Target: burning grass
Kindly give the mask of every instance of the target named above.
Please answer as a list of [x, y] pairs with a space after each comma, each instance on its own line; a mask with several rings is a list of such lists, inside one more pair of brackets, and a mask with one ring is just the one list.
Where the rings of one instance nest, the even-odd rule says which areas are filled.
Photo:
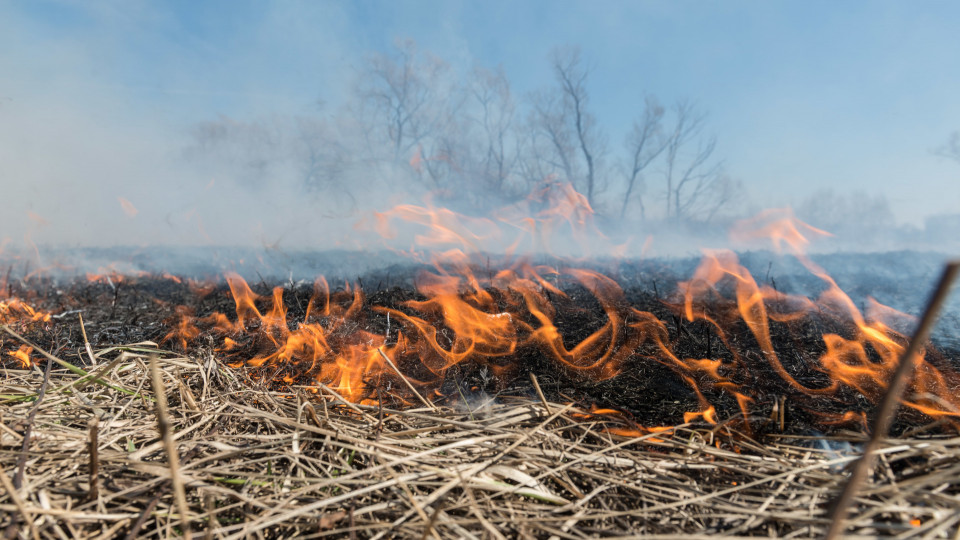
[[[347, 403], [328, 388], [318, 395], [299, 387], [281, 393], [250, 377], [252, 368], [228, 369], [212, 353], [184, 356], [140, 343], [94, 350], [93, 377], [65, 369], [43, 357], [27, 370], [6, 370], [2, 400], [0, 528], [23, 537], [56, 538], [170, 537], [189, 532], [204, 538], [291, 537], [499, 538], [504, 537], [582, 538], [607, 535], [709, 534], [819, 537], [826, 530], [830, 500], [846, 480], [845, 467], [856, 459], [859, 435], [812, 438], [768, 435], [762, 443], [724, 426], [695, 421], [638, 437], [617, 435], [618, 417], [571, 404], [508, 396], [475, 406], [391, 409]], [[960, 526], [959, 439], [917, 435], [884, 443], [877, 470], [857, 499], [849, 531], [861, 536], [948, 537]], [[158, 426], [166, 422], [180, 466], [174, 483], [170, 457]], [[151, 384], [150, 357], [156, 358], [160, 384]], [[158, 395], [164, 394], [169, 405], [158, 420]], [[182, 508], [177, 501], [175, 483], [183, 486]]]
[[[757, 281], [731, 251], [706, 251], [697, 269], [664, 295], [639, 288], [624, 290], [615, 278], [581, 265], [544, 266], [514, 256], [495, 269], [457, 248], [437, 252], [409, 286], [367, 291], [359, 280], [337, 289], [320, 277], [312, 287], [251, 285], [233, 273], [222, 283], [200, 283], [174, 276], [99, 274], [63, 288], [50, 277], [15, 285], [5, 278], [0, 307], [0, 363], [4, 368], [0, 446], [5, 536], [77, 538], [201, 536], [208, 537], [569, 537], [700, 534], [822, 536], [831, 522], [830, 502], [845, 484], [858, 495], [849, 525], [856, 534], [940, 537], [960, 530], [957, 427], [960, 414], [958, 354], [927, 345], [905, 354], [915, 319], [876, 302], [859, 306], [802, 249], [813, 230], [780, 211], [743, 224], [732, 232], [781, 243], [821, 286], [818, 298], [796, 295]], [[469, 220], [443, 209], [402, 207], [376, 217], [384, 235], [395, 218], [430, 227], [417, 243], [472, 246], [498, 230], [494, 222]], [[901, 382], [906, 388], [894, 432], [900, 438], [879, 444], [879, 464], [861, 490], [846, 469], [860, 455], [869, 414], [882, 402], [881, 418], [893, 420]], [[542, 231], [556, 230], [556, 214], [544, 211], [528, 219], [503, 221], [543, 244]], [[563, 218], [573, 226], [590, 208]], [[937, 298], [944, 299], [950, 279], [946, 273]]]

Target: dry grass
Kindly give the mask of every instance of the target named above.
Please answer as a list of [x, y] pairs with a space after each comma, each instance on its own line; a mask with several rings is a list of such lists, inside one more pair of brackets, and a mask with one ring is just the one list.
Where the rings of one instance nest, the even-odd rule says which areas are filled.
[[[604, 429], [612, 419], [591, 416], [569, 404], [505, 397], [474, 411], [445, 408], [397, 411], [341, 404], [332, 390], [290, 389], [284, 392], [259, 386], [244, 371], [223, 367], [212, 354], [190, 359], [157, 349], [150, 343], [94, 351], [98, 382], [46, 359], [30, 370], [0, 372], [0, 536], [28, 538], [166, 538], [190, 532], [197, 538], [347, 537], [352, 538], [578, 538], [619, 535], [692, 537], [697, 535], [813, 537], [825, 534], [830, 501], [846, 481], [845, 467], [857, 454], [825, 450], [795, 437], [756, 442], [720, 427], [684, 425], [665, 433], [632, 438], [614, 436]], [[960, 528], [960, 437], [886, 441], [874, 473], [855, 501], [847, 533], [858, 536], [955, 537]], [[150, 357], [156, 357], [158, 382], [151, 381]], [[166, 445], [160, 425], [169, 429]]]

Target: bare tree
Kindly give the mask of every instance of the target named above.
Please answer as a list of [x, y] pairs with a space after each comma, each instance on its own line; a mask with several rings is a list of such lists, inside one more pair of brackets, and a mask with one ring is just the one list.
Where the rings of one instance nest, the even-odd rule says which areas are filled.
[[509, 83], [501, 67], [495, 70], [480, 68], [474, 70], [469, 90], [473, 99], [478, 107], [478, 112], [474, 121], [479, 127], [481, 134], [479, 142], [479, 173], [486, 187], [502, 195], [506, 195], [509, 190], [508, 182], [517, 162], [516, 142], [513, 134], [516, 108], [511, 92]]
[[336, 200], [339, 205], [355, 203], [351, 189], [357, 187], [346, 180], [349, 169], [356, 165], [350, 161], [351, 152], [338, 132], [320, 115], [283, 116], [277, 115], [242, 121], [223, 116], [215, 120], [200, 123], [191, 130], [192, 140], [185, 150], [185, 157], [196, 165], [224, 175], [229, 179], [249, 187], [285, 180], [288, 185], [323, 194], [326, 200]]
[[381, 141], [389, 143], [394, 161], [407, 161], [420, 147], [429, 146], [431, 138], [436, 138], [448, 127], [456, 108], [452, 103], [454, 93], [448, 80], [449, 66], [442, 59], [419, 51], [412, 40], [398, 42], [391, 54], [379, 54], [372, 56], [360, 74], [357, 87], [361, 113], [371, 134], [371, 145], [379, 146]]
[[545, 163], [553, 170], [541, 176], [539, 180], [555, 171], [560, 171], [568, 181], [578, 184], [577, 180], [579, 173], [576, 162], [575, 145], [572, 133], [566, 121], [562, 100], [557, 94], [544, 92], [533, 93], [531, 117], [528, 124], [532, 129], [533, 134], [528, 149], [539, 163]]
[[731, 185], [722, 174], [721, 164], [712, 158], [717, 144], [714, 136], [704, 136], [705, 116], [694, 108], [689, 102], [681, 101], [673, 109], [674, 123], [665, 148], [666, 217], [679, 222], [688, 219], [698, 211], [708, 211], [711, 216], [720, 205], [728, 201], [729, 197], [721, 188], [724, 184]]
[[[555, 49], [550, 59], [555, 83], [518, 104], [503, 69], [476, 68], [465, 78], [441, 59], [417, 48], [413, 41], [401, 41], [391, 50], [371, 56], [358, 70], [352, 99], [333, 113], [267, 117], [246, 121], [224, 117], [197, 125], [188, 154], [250, 184], [281, 177], [319, 193], [352, 199], [361, 181], [418, 183], [450, 206], [468, 205], [473, 209], [513, 204], [560, 181], [570, 182], [598, 213], [605, 202], [623, 219], [631, 208], [638, 208], [641, 219], [647, 219], [646, 186], [654, 170], [664, 179], [664, 219], [680, 221], [694, 219], [709, 220], [734, 197], [739, 185], [724, 174], [715, 154], [716, 139], [705, 135], [705, 117], [686, 101], [667, 110], [652, 97], [647, 97], [616, 158], [616, 170], [609, 168], [606, 138], [591, 110], [587, 70], [578, 48]], [[960, 156], [959, 135], [946, 148]], [[618, 191], [607, 189], [615, 178]], [[612, 201], [614, 195], [623, 195], [622, 200]]]
[[[629, 161], [625, 168], [625, 180], [626, 186], [620, 214], [622, 220], [625, 216], [629, 205], [635, 196], [640, 209], [641, 219], [645, 219], [645, 208], [642, 197], [643, 185], [642, 173], [667, 147], [669, 139], [662, 136], [662, 122], [665, 110], [653, 97], [647, 97], [643, 114], [641, 118], [634, 121], [632, 128], [625, 142], [625, 148], [629, 156]], [[634, 195], [634, 190], [639, 187], [640, 195]]]
[[356, 188], [355, 184], [346, 182], [352, 168], [358, 166], [352, 159], [353, 153], [341, 134], [321, 118], [313, 116], [301, 116], [293, 119], [291, 138], [291, 157], [294, 170], [298, 173], [305, 188], [318, 193], [322, 192], [327, 198], [334, 197], [340, 202], [347, 202], [352, 206], [357, 202], [351, 188]]
[[526, 149], [544, 163], [534, 168], [539, 169], [545, 164], [549, 170], [546, 175], [560, 173], [580, 191], [586, 194], [589, 204], [595, 205], [603, 184], [601, 161], [605, 151], [605, 141], [596, 124], [595, 118], [589, 111], [589, 96], [587, 90], [588, 70], [583, 66], [579, 50], [574, 47], [554, 50], [551, 60], [557, 85], [554, 89], [534, 93], [530, 99], [531, 111], [528, 124], [533, 130]]
[[589, 97], [586, 85], [588, 71], [582, 64], [579, 48], [557, 49], [553, 55], [553, 70], [561, 89], [564, 114], [567, 122], [572, 123], [573, 138], [583, 159], [585, 167], [585, 187], [588, 203], [595, 207], [595, 196], [599, 190], [597, 168], [603, 145], [602, 137], [598, 134], [594, 116], [588, 112]]
[[566, 154], [559, 153], [558, 148], [565, 146], [554, 137], [550, 136], [548, 131], [544, 130], [543, 116], [536, 106], [540, 102], [539, 95], [535, 94], [531, 101], [532, 109], [518, 129], [516, 142], [517, 170], [526, 193], [531, 193], [546, 180], [559, 175], [558, 171], [566, 174], [566, 178], [572, 178], [567, 172], [572, 165], [569, 159], [562, 159]]
[[742, 183], [721, 172], [710, 182], [692, 204], [688, 205], [687, 215], [696, 215], [700, 218], [696, 220], [704, 223], [710, 223], [723, 210], [734, 212], [743, 207], [744, 195], [744, 189]]
[[282, 117], [268, 117], [245, 121], [237, 120], [223, 115], [216, 119], [199, 123], [191, 131], [191, 141], [185, 150], [185, 158], [203, 166], [226, 171], [242, 184], [257, 185], [286, 165], [289, 157], [286, 152], [287, 131], [285, 127], [286, 119]]

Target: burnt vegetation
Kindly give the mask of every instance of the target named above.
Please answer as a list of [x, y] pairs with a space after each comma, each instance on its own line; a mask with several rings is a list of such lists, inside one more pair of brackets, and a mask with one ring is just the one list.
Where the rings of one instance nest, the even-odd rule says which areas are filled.
[[[823, 335], [855, 336], [858, 330], [852, 322], [822, 309], [794, 320], [769, 322], [775, 353], [789, 375], [813, 394], [793, 388], [770, 364], [746, 322], [741, 320], [720, 330], [707, 320], [686, 320], [678, 295], [676, 270], [654, 263], [627, 269], [635, 285], [627, 284], [616, 305], [605, 307], [594, 293], [573, 281], [558, 281], [563, 294], [543, 291], [556, 311], [553, 321], [566, 348], [572, 349], [608, 324], [611, 309], [625, 318], [619, 335], [609, 335], [610, 348], [626, 347], [625, 325], [636, 321], [631, 309], [650, 314], [662, 325], [664, 342], [678, 358], [717, 359], [719, 379], [702, 372], [689, 372], [665, 361], [654, 340], [642, 342], [626, 357], [615, 376], [609, 377], [556, 362], [535, 343], [522, 341], [510, 354], [452, 365], [440, 376], [414, 354], [397, 360], [403, 374], [435, 391], [436, 402], [446, 404], [514, 396], [533, 397], [529, 374], [534, 374], [548, 400], [622, 411], [638, 426], [672, 425], [681, 421], [685, 413], [702, 408], [692, 384], [701, 390], [721, 420], [735, 422], [748, 433], [772, 431], [801, 434], [814, 430], [865, 430], [866, 416], [884, 390], [878, 385], [866, 385], [868, 396], [844, 384], [836, 385], [816, 361], [826, 350]], [[285, 338], [256, 318], [248, 318], [243, 328], [218, 329], [215, 318], [237, 324], [237, 303], [225, 282], [184, 280], [171, 275], [130, 277], [104, 275], [65, 282], [51, 278], [12, 280], [6, 294], [26, 299], [37, 308], [54, 314], [48, 323], [28, 323], [18, 327], [31, 342], [80, 366], [90, 363], [84, 351], [84, 338], [95, 348], [147, 341], [193, 356], [216, 355], [221, 362], [244, 370], [278, 390], [335, 383], [321, 378], [315, 362], [273, 360], [258, 368], [243, 367], [248, 359], [274, 354]], [[362, 332], [385, 337], [385, 346], [395, 345], [401, 334], [416, 334], [417, 328], [386, 313], [385, 308], [423, 319], [436, 330], [436, 344], [451, 351], [457, 334], [445, 325], [442, 313], [423, 313], [408, 304], [428, 300], [414, 288], [419, 270], [395, 267], [389, 281], [373, 275], [331, 287], [329, 302], [335, 314], [318, 313], [318, 297], [313, 284], [249, 281], [259, 313], [266, 314], [274, 307], [274, 290], [279, 287], [286, 329], [293, 331], [305, 322], [331, 327], [330, 341]], [[377, 372], [364, 379], [365, 390], [357, 399], [380, 400], [392, 408], [414, 405], [409, 391], [389, 373]], [[960, 388], [956, 375], [960, 354], [947, 343], [928, 350], [926, 362], [948, 377], [951, 387]], [[515, 311], [521, 298], [507, 291], [489, 288], [500, 312], [519, 314], [533, 328], [538, 323], [530, 313]], [[728, 318], [738, 310], [731, 291], [721, 291], [706, 313], [717, 320]], [[929, 418], [911, 409], [901, 411], [900, 431], [923, 425]], [[14, 368], [17, 342], [4, 338], [3, 366]], [[751, 400], [747, 419], [730, 389], [741, 391]], [[186, 319], [197, 326], [187, 337], [177, 331]], [[879, 365], [883, 360], [868, 346], [869, 360]], [[781, 425], [777, 410], [787, 409]], [[835, 385], [836, 392], [815, 393]], [[775, 314], [779, 308], [774, 301], [768, 308]], [[82, 316], [87, 336], [79, 327]], [[895, 290], [893, 283], [878, 285]]]
[[[617, 330], [603, 335], [603, 343], [630, 349], [615, 377], [596, 377], [604, 371], [563, 365], [534, 343], [521, 343], [507, 354], [453, 365], [439, 379], [426, 358], [400, 354], [399, 337], [417, 332], [398, 315], [424, 318], [436, 331], [437, 346], [453, 351], [459, 340], [440, 311], [426, 309], [424, 268], [400, 267], [348, 281], [331, 281], [329, 299], [312, 283], [250, 278], [248, 297], [237, 281], [194, 281], [170, 275], [103, 275], [66, 281], [49, 277], [7, 278], [0, 350], [4, 376], [0, 462], [6, 486], [20, 498], [0, 498], [0, 525], [8, 535], [115, 537], [221, 536], [406, 537], [516, 536], [716, 533], [821, 537], [830, 521], [829, 494], [838, 492], [863, 440], [865, 413], [873, 409], [880, 387], [861, 393], [845, 385], [827, 396], [798, 391], [772, 368], [754, 332], [744, 320], [718, 327], [705, 318], [686, 319], [677, 283], [691, 268], [651, 262], [604, 269], [618, 278], [623, 294], [616, 296], [598, 280], [550, 279], [542, 289], [564, 348], [571, 349], [608, 327], [611, 317], [623, 317]], [[855, 507], [850, 529], [867, 536], [927, 532], [935, 536], [956, 526], [954, 508], [957, 444], [951, 419], [937, 420], [903, 408], [877, 471]], [[304, 359], [248, 365], [250, 360], [271, 355], [304, 321], [322, 326], [331, 344], [382, 336], [403, 376], [381, 369], [366, 376], [355, 404], [347, 401]], [[826, 351], [825, 334], [854, 335], [859, 328], [824, 306], [800, 318], [775, 320], [794, 309], [775, 297], [768, 301], [771, 341], [784, 370], [806, 389], [828, 388], [833, 382], [814, 361]], [[630, 341], [630, 324], [644, 325], [677, 357], [718, 359], [717, 375], [677, 369], [655, 340]], [[539, 324], [531, 312], [522, 312], [516, 289], [486, 287], [489, 311], [515, 314], [518, 326]], [[957, 390], [958, 350], [943, 346], [926, 350], [926, 363], [947, 375], [948, 388]], [[713, 298], [698, 307], [712, 321], [737, 311], [730, 283], [719, 285]], [[717, 409], [713, 415], [686, 415], [703, 407], [694, 387]], [[422, 404], [403, 381], [412, 381], [431, 402]], [[74, 374], [50, 358], [59, 358], [85, 370]], [[804, 283], [781, 278], [778, 293]], [[29, 342], [28, 367], [15, 355]], [[751, 399], [745, 418], [737, 390]], [[870, 362], [881, 364], [877, 351], [868, 351]], [[888, 296], [904, 290], [888, 282]]]

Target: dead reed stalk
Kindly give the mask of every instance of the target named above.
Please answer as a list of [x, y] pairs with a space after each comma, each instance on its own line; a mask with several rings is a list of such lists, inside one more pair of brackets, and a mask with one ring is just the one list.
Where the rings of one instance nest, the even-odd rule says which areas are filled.
[[[830, 526], [827, 494], [838, 491], [845, 479], [836, 472], [856, 459], [857, 452], [824, 447], [820, 439], [787, 433], [769, 435], [761, 443], [708, 424], [688, 424], [630, 439], [609, 433], [621, 420], [591, 414], [574, 403], [550, 403], [549, 415], [538, 398], [503, 395], [479, 413], [437, 403], [435, 411], [382, 409], [382, 424], [370, 415], [382, 408], [328, 400], [323, 392], [307, 404], [299, 388], [267, 387], [245, 380], [245, 371], [182, 357], [145, 345], [93, 350], [101, 366], [93, 376], [111, 385], [92, 384], [91, 374], [67, 370], [52, 362], [45, 399], [37, 400], [42, 380], [34, 370], [6, 370], [0, 438], [0, 527], [24, 538], [163, 538], [184, 532], [185, 522], [198, 534], [218, 538], [315, 536], [327, 537], [460, 538], [548, 537], [581, 538], [609, 535], [681, 536], [704, 535], [822, 537]], [[858, 536], [951, 537], [960, 525], [956, 510], [960, 489], [960, 437], [928, 433], [893, 441], [879, 449], [878, 473], [862, 488], [847, 531]], [[24, 482], [18, 490], [7, 476], [21, 459], [25, 426], [32, 410], [36, 410], [24, 466]], [[89, 500], [92, 407], [97, 407], [97, 499]], [[180, 391], [169, 381], [183, 381]], [[188, 387], [196, 400], [189, 404]]]
[[187, 504], [183, 481], [180, 475], [179, 457], [176, 445], [173, 440], [167, 410], [166, 390], [158, 364], [157, 356], [152, 354], [149, 361], [151, 378], [156, 402], [156, 416], [158, 427], [168, 459], [168, 465], [176, 503], [185, 537], [190, 538], [190, 514]]
[[88, 422], [89, 430], [88, 453], [89, 451], [89, 488], [87, 496], [87, 501], [91, 501], [96, 500], [99, 496], [99, 483], [98, 479], [99, 469], [99, 454], [98, 450], [99, 444], [99, 423], [97, 418], [93, 415]]
[[877, 452], [887, 435], [893, 421], [903, 393], [914, 371], [915, 358], [926, 343], [960, 269], [960, 261], [954, 261], [947, 264], [910, 341], [900, 358], [897, 366], [888, 384], [882, 401], [875, 413], [872, 425], [871, 436], [853, 470], [852, 474], [834, 503], [831, 519], [831, 524], [825, 537], [829, 540], [835, 540], [844, 530], [848, 510], [862, 483], [873, 466]]

